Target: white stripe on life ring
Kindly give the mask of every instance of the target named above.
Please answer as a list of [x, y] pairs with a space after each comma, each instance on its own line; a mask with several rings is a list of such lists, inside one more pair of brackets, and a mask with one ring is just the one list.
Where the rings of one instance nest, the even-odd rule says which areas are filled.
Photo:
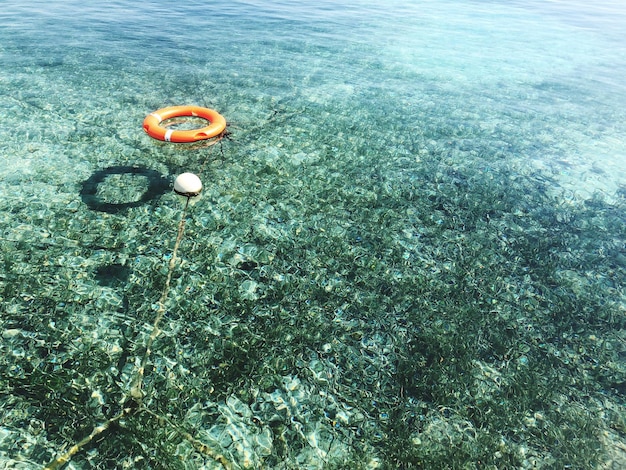
[[174, 131], [175, 130], [169, 129], [168, 129], [165, 134], [164, 137], [164, 141], [169, 142], [171, 141], [171, 136]]

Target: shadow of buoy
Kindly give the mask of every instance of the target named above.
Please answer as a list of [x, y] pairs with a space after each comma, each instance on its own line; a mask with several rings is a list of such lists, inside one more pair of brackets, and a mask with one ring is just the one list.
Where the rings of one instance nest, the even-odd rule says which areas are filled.
[[[128, 166], [114, 166], [96, 171], [93, 175], [83, 182], [80, 194], [82, 201], [92, 210], [110, 213], [116, 213], [128, 208], [139, 206], [169, 191], [170, 185], [170, 180], [155, 170], [145, 168]], [[100, 195], [98, 193], [99, 188], [110, 175], [127, 175], [144, 177], [147, 182], [147, 186], [141, 196], [137, 199], [131, 201], [121, 202], [114, 202], [108, 201]]]

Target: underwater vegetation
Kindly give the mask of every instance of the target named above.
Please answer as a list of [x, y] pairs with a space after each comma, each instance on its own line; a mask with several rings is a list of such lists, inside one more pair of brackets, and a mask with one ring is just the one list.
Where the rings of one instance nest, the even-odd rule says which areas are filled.
[[[0, 422], [0, 469], [347, 469], [626, 469], [626, 191], [623, 27], [618, 14], [593, 2], [357, 2], [212, 2], [212, 10], [198, 14], [196, 1], [181, 1], [167, 10], [155, 2], [64, 2], [3, 2], [0, 49]], [[215, 109], [228, 120], [228, 131], [218, 143], [174, 144], [151, 139], [140, 126], [147, 114], [164, 106], [189, 104]], [[203, 191], [188, 207], [171, 189], [175, 177], [186, 171], [201, 176]], [[182, 118], [169, 129], [189, 130], [204, 121]]]
[[[172, 147], [145, 139], [140, 128], [114, 134], [130, 108], [154, 109], [155, 102], [129, 101], [117, 82], [116, 108], [104, 100], [90, 113], [56, 117], [64, 124], [53, 146], [42, 133], [17, 156], [43, 160], [55, 153], [77, 163], [79, 176], [70, 182], [66, 166], [51, 174], [35, 167], [29, 174], [29, 195], [8, 191], [0, 201], [0, 333], [0, 459], [18, 469], [47, 465], [106, 424], [70, 460], [76, 468], [593, 468], [624, 463], [625, 426], [625, 191], [573, 198], [561, 187], [558, 173], [534, 165], [538, 159], [565, 159], [576, 143], [565, 147], [559, 115], [532, 114], [533, 102], [510, 108], [480, 94], [436, 88], [401, 94], [363, 87], [326, 101], [303, 94], [281, 100], [266, 94], [239, 113], [252, 117], [231, 127], [232, 139], [212, 148]], [[202, 169], [203, 197], [185, 212], [168, 187], [175, 174]], [[147, 361], [141, 399], [131, 394], [166, 288], [165, 311]], [[184, 86], [175, 75], [161, 84], [163, 95], [175, 88], [186, 98], [206, 88], [204, 81]], [[250, 103], [245, 91], [257, 87], [240, 80], [222, 103]], [[185, 228], [168, 287], [169, 268], [182, 216]], [[56, 94], [26, 109], [34, 122]], [[569, 120], [587, 132], [591, 124], [586, 112]]]
[[[537, 169], [523, 157], [533, 143], [505, 143], [447, 118], [410, 133], [378, 135], [337, 110], [320, 136], [303, 110], [281, 105], [265, 124], [273, 134], [233, 129], [233, 140], [211, 148], [150, 146], [137, 161], [94, 166], [94, 174], [76, 185], [75, 202], [1, 206], [5, 220], [20, 220], [18, 228], [5, 230], [1, 243], [0, 298], [2, 302], [0, 368], [0, 456], [19, 469], [46, 465], [105, 424], [71, 459], [76, 468], [592, 468], [624, 460], [625, 314], [626, 231], [624, 195], [568, 198], [550, 172]], [[170, 174], [203, 166], [203, 197], [185, 212], [173, 195], [163, 192]], [[142, 398], [131, 396], [134, 382], [143, 357], [147, 357]], [[146, 349], [159, 309], [166, 309], [148, 357]], [[181, 216], [186, 225], [175, 262], [171, 262]], [[138, 187], [135, 199], [127, 195], [128, 184]]]

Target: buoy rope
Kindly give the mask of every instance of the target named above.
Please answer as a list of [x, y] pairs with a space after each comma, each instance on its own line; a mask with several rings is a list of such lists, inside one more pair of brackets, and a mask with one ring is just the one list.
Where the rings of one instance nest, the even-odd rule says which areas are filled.
[[44, 470], [56, 470], [65, 464], [86, 445], [98, 436], [108, 430], [111, 425], [118, 421], [129, 413], [129, 409], [124, 409], [121, 413], [102, 424], [94, 428], [90, 434], [75, 444], [66, 452], [49, 463], [44, 468]]
[[[151, 333], [146, 343], [146, 349], [138, 370], [130, 388], [130, 397], [140, 403], [143, 396], [142, 388], [145, 375], [145, 370], [151, 351], [152, 345], [161, 331], [159, 325], [167, 310], [166, 305], [166, 301], [169, 294], [171, 281], [176, 265], [178, 251], [184, 235], [184, 230], [186, 222], [186, 216], [190, 203], [191, 197], [187, 197], [181, 216], [178, 227], [177, 237], [168, 266], [168, 271], [164, 287], [158, 302], [157, 314], [153, 323]], [[209, 144], [209, 151], [200, 168], [198, 175], [201, 176], [209, 159], [211, 149], [213, 145], [221, 140]]]
[[156, 316], [153, 324], [151, 333], [146, 344], [146, 349], [130, 390], [130, 395], [134, 400], [141, 401], [143, 394], [142, 390], [146, 364], [151, 353], [152, 344], [161, 331], [159, 325], [167, 310], [165, 304], [169, 293], [172, 276], [176, 266], [178, 250], [183, 237], [186, 220], [185, 218], [191, 197], [187, 197], [178, 227], [177, 238], [169, 262], [167, 275], [164, 287], [161, 295], [158, 301], [158, 307]]
[[[152, 350], [152, 346], [161, 331], [159, 325], [167, 312], [166, 303], [170, 291], [172, 278], [177, 264], [179, 248], [183, 239], [187, 213], [190, 205], [191, 196], [187, 196], [178, 226], [176, 239], [168, 265], [168, 269], [164, 286], [159, 299], [156, 316], [152, 325], [152, 331], [146, 342], [146, 348], [135, 376], [132, 381], [128, 394], [123, 397], [122, 402], [123, 409], [120, 413], [94, 428], [90, 434], [72, 446], [68, 451], [57, 457], [45, 466], [43, 470], [56, 470], [64, 465], [85, 446], [89, 444], [96, 438], [107, 431], [114, 424], [124, 417], [139, 412], [145, 412], [159, 419], [164, 420], [199, 452], [212, 458], [226, 469], [232, 468], [232, 464], [221, 454], [215, 452], [210, 447], [194, 438], [191, 434], [173, 423], [168, 419], [153, 412], [142, 406], [142, 400], [144, 395], [143, 388], [146, 367]], [[201, 175], [209, 159], [210, 151], [209, 151], [200, 168], [199, 175]], [[221, 136], [217, 141], [210, 144], [209, 149], [216, 143], [221, 141]]]

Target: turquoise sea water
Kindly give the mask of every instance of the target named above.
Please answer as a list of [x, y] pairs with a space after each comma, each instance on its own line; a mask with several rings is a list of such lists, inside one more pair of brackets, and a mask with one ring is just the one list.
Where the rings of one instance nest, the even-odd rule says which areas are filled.
[[[623, 468], [626, 464], [625, 364], [626, 182], [626, 9], [619, 2], [543, 1], [277, 1], [86, 2], [2, 2], [0, 19], [0, 468], [310, 468]], [[228, 120], [228, 135], [211, 145], [161, 143], [144, 134], [141, 121], [153, 110], [184, 103], [217, 109]], [[177, 174], [187, 171], [200, 174], [205, 190], [188, 208], [169, 188]]]

